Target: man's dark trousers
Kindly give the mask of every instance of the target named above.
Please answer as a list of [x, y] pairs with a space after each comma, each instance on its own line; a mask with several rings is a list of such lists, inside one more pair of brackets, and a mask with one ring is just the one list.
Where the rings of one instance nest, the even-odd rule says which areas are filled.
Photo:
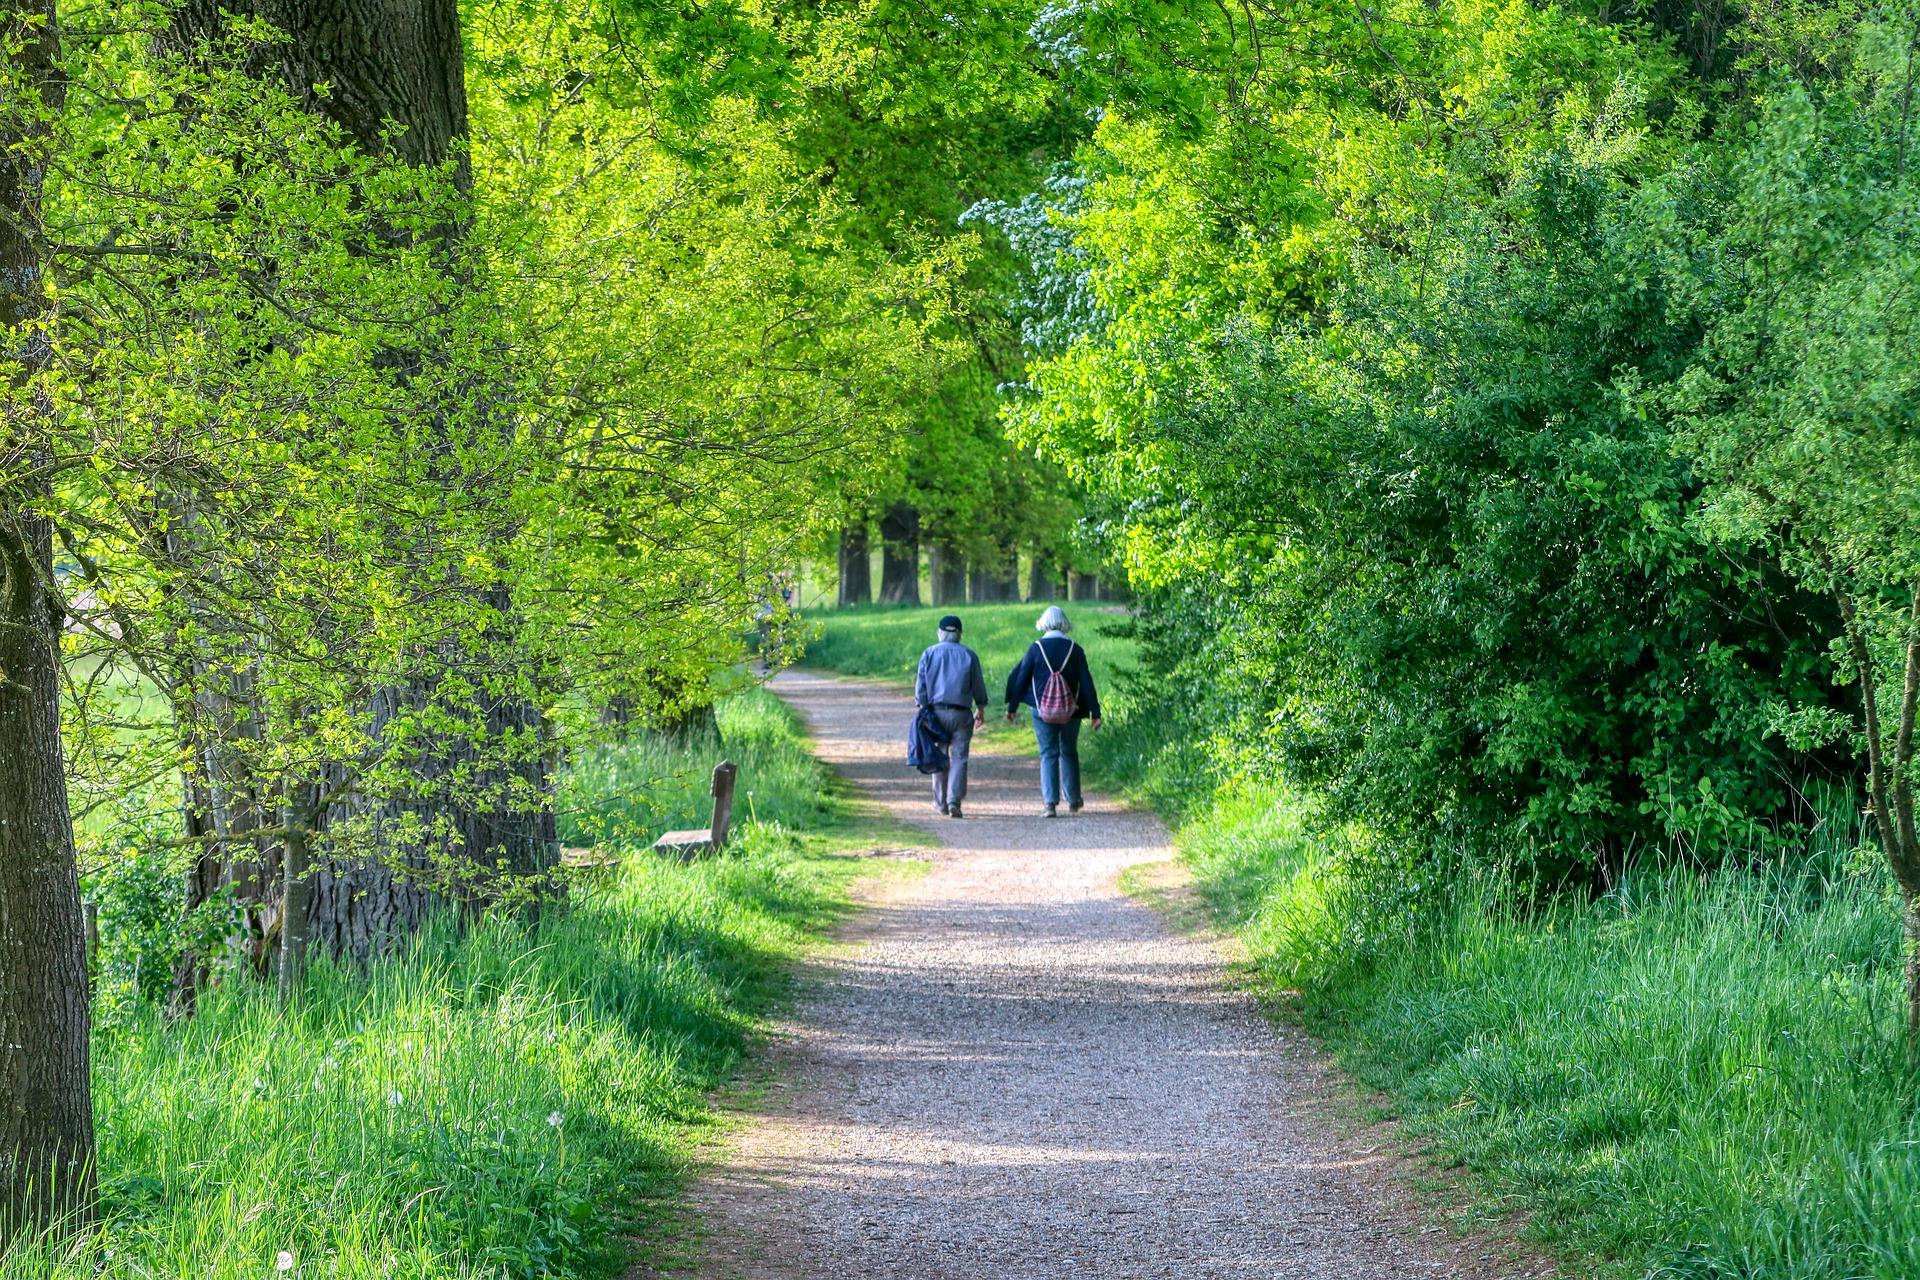
[[935, 717], [952, 738], [949, 748], [950, 766], [948, 772], [932, 774], [933, 793], [936, 806], [943, 809], [961, 803], [967, 794], [967, 775], [970, 744], [974, 726], [973, 713], [970, 709], [936, 704], [932, 709]]

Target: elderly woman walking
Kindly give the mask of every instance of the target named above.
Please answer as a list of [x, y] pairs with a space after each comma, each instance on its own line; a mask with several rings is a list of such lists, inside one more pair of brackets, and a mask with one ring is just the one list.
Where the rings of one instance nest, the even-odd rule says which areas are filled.
[[1032, 721], [1040, 750], [1042, 796], [1045, 816], [1054, 818], [1063, 799], [1073, 813], [1083, 808], [1077, 747], [1081, 720], [1090, 720], [1096, 731], [1102, 723], [1098, 698], [1083, 649], [1070, 636], [1072, 626], [1061, 607], [1050, 606], [1035, 625], [1042, 633], [1011, 673], [1006, 688], [1007, 720], [1012, 721], [1022, 702], [1033, 708]]

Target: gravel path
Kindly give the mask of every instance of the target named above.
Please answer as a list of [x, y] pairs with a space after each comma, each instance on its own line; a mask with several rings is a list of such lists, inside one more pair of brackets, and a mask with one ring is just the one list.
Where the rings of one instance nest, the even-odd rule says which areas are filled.
[[[928, 876], [881, 881], [847, 945], [814, 967], [809, 990], [774, 1051], [782, 1081], [750, 1104], [750, 1119], [694, 1194], [711, 1278], [982, 1280], [991, 1277], [1327, 1277], [1505, 1277], [1549, 1274], [1538, 1262], [1428, 1224], [1406, 1201], [1395, 1158], [1326, 1118], [1337, 1080], [1304, 1037], [1273, 1025], [1224, 981], [1218, 956], [1204, 939], [1174, 935], [1115, 885], [1124, 867], [1169, 858], [1168, 835], [1154, 818], [1094, 796], [1082, 816], [1049, 821], [1039, 815], [1035, 760], [978, 755], [964, 820], [933, 815], [923, 779], [902, 764], [909, 702], [890, 686], [788, 671], [773, 685], [808, 721], [819, 753], [873, 798], [942, 839]], [[993, 737], [1031, 731], [993, 720]]]

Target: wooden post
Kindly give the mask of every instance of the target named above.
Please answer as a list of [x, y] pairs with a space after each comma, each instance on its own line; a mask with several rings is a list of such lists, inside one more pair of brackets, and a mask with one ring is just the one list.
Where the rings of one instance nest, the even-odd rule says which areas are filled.
[[711, 791], [714, 801], [710, 831], [710, 838], [713, 849], [717, 851], [724, 847], [730, 830], [732, 809], [739, 767], [729, 759], [716, 766], [712, 778]]
[[720, 763], [713, 771], [711, 789], [714, 802], [709, 828], [666, 832], [653, 845], [656, 851], [672, 854], [684, 862], [702, 854], [718, 852], [723, 848], [730, 832], [731, 818], [738, 773], [738, 765], [729, 760]]

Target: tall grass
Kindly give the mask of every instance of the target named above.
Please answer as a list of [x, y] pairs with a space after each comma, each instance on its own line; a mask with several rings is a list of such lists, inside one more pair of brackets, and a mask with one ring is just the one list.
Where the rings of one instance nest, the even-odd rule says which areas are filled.
[[1368, 1083], [1392, 1095], [1411, 1132], [1482, 1175], [1490, 1189], [1534, 1211], [1531, 1231], [1622, 1275], [1828, 1280], [1920, 1276], [1920, 1095], [1905, 1056], [1900, 934], [1891, 886], [1871, 858], [1847, 856], [1850, 830], [1803, 867], [1696, 874], [1643, 872], [1604, 898], [1529, 910], [1492, 887], [1467, 888], [1435, 918], [1386, 937], [1336, 863], [1307, 838], [1293, 803], [1272, 791], [1233, 797], [1190, 826], [1183, 841], [1203, 895], [1241, 933], [1270, 982], [1291, 989], [1303, 1018]]
[[[760, 1009], [782, 989], [789, 964], [839, 911], [847, 862], [810, 856], [782, 823], [823, 811], [821, 766], [803, 755], [790, 717], [764, 701], [746, 700], [721, 714], [721, 740], [681, 747], [642, 735], [630, 750], [642, 763], [610, 756], [602, 764], [623, 776], [701, 774], [713, 749], [733, 751], [771, 799], [730, 855], [686, 866], [641, 855], [629, 857], [616, 885], [582, 891], [535, 927], [513, 918], [460, 930], [443, 921], [416, 937], [407, 951], [362, 973], [318, 964], [298, 1004], [282, 1013], [268, 987], [235, 977], [208, 994], [191, 1021], [169, 1021], [155, 1003], [124, 991], [95, 1036], [101, 1216], [99, 1231], [59, 1250], [24, 1248], [0, 1263], [0, 1277], [233, 1277], [569, 1277], [614, 1274], [623, 1263], [622, 1239], [672, 1187], [690, 1144], [710, 1117], [705, 1095], [737, 1063]], [[678, 822], [686, 797], [636, 796], [632, 803], [651, 818]]]
[[560, 832], [564, 844], [622, 849], [643, 848], [665, 830], [705, 827], [711, 815], [711, 769], [724, 758], [739, 765], [734, 821], [776, 824], [790, 830], [818, 830], [836, 823], [843, 812], [830, 771], [806, 752], [793, 712], [773, 694], [756, 687], [723, 700], [715, 707], [716, 731], [681, 736], [638, 730], [627, 743], [596, 750], [570, 765], [561, 787]]

